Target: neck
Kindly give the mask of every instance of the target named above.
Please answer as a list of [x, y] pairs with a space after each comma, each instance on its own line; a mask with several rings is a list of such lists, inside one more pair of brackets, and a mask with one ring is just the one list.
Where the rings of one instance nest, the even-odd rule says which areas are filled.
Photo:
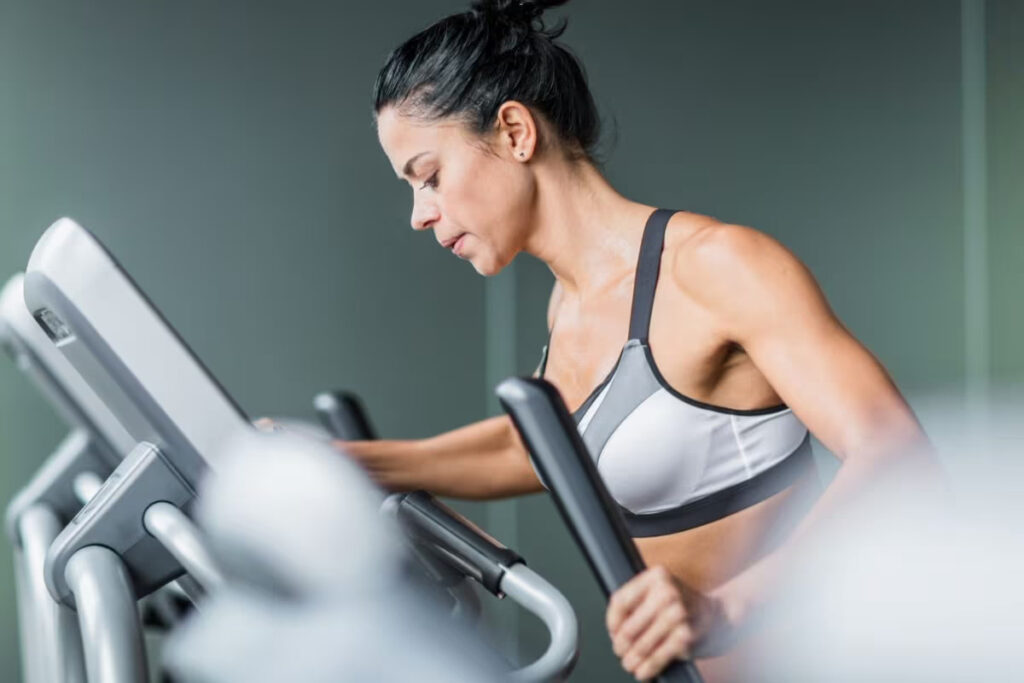
[[598, 291], [621, 278], [624, 270], [631, 275], [634, 268], [643, 226], [652, 208], [629, 200], [618, 193], [593, 165], [587, 162], [558, 161], [540, 165], [536, 168], [538, 193], [536, 199], [533, 226], [524, 250], [545, 262], [567, 295], [580, 295]]

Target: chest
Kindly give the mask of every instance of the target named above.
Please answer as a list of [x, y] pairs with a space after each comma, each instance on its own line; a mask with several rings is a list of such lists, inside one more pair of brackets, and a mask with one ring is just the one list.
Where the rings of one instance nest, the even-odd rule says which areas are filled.
[[[624, 292], [615, 292], [587, 305], [571, 302], [563, 302], [555, 312], [551, 336], [549, 340], [545, 378], [558, 388], [571, 412], [576, 410], [611, 373], [628, 338], [632, 298], [628, 289]], [[728, 356], [728, 343], [717, 334], [709, 317], [685, 298], [662, 292], [671, 288], [661, 287], [656, 298], [648, 339], [660, 369], [673, 386], [701, 394], [720, 377]]]

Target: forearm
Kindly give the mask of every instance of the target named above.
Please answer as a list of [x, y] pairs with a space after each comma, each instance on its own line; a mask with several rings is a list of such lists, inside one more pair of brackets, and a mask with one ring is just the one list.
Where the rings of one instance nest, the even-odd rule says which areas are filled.
[[784, 542], [745, 571], [716, 590], [723, 598], [730, 615], [737, 622], [745, 622], [777, 594], [782, 581], [790, 573], [793, 563], [806, 561], [811, 550], [844, 533], [843, 525], [858, 515], [877, 512], [887, 501], [911, 499], [918, 506], [940, 503], [946, 496], [945, 481], [930, 443], [915, 423], [889, 432], [888, 436], [854, 446], [845, 453], [840, 453], [842, 464], [834, 477], [820, 497]]
[[435, 494], [468, 499], [492, 499], [539, 491], [541, 486], [529, 463], [527, 455], [508, 417], [495, 417], [429, 438], [416, 440], [383, 440], [339, 443], [341, 447], [367, 468], [373, 478], [387, 489], [397, 491], [425, 489]]

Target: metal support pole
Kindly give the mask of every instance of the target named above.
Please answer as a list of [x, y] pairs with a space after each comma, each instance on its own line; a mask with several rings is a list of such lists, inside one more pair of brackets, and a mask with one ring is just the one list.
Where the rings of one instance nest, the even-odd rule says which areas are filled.
[[20, 539], [27, 598], [31, 615], [26, 626], [31, 629], [27, 635], [30, 651], [34, 660], [28, 670], [35, 680], [48, 683], [81, 683], [85, 681], [81, 640], [74, 612], [53, 599], [46, 586], [44, 569], [47, 551], [62, 528], [59, 518], [47, 505], [39, 503], [26, 509], [18, 518], [18, 534]]
[[72, 486], [76, 497], [83, 505], [87, 504], [102, 486], [103, 480], [100, 476], [93, 472], [80, 472], [73, 481]]
[[87, 546], [74, 554], [66, 564], [65, 577], [76, 603], [81, 631], [88, 683], [146, 683], [148, 675], [143, 636], [133, 588], [124, 563], [118, 555], [103, 546]]
[[28, 582], [23, 551], [16, 545], [13, 552], [14, 560], [14, 573], [16, 592], [16, 600], [19, 630], [19, 638], [22, 681], [26, 683], [41, 683], [38, 673], [38, 664], [37, 655], [34, 649], [34, 637], [36, 629], [35, 607]]
[[223, 585], [223, 575], [210, 555], [203, 542], [201, 533], [187, 516], [177, 507], [165, 502], [159, 502], [147, 507], [143, 520], [147, 531], [153, 536], [178, 560], [188, 573], [193, 578], [207, 591], [214, 590]]

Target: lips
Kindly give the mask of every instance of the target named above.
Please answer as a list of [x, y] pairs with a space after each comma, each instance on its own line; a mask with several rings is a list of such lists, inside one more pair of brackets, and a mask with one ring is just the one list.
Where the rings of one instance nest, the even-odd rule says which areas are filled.
[[446, 249], [452, 249], [461, 237], [467, 233], [460, 233], [452, 237], [441, 241], [441, 245]]

